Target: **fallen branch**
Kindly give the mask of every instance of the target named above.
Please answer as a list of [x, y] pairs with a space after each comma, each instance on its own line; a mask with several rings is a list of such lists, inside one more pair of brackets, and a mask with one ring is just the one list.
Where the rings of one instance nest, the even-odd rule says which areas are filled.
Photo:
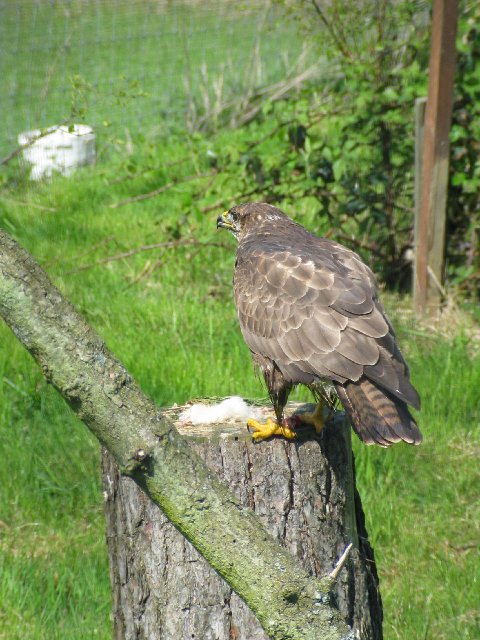
[[142, 252], [158, 249], [167, 249], [188, 246], [197, 246], [202, 248], [207, 247], [215, 247], [225, 249], [231, 249], [231, 247], [224, 243], [211, 241], [207, 242], [201, 242], [195, 239], [181, 239], [179, 240], [169, 241], [142, 246], [111, 256], [106, 257], [95, 262], [80, 266], [73, 270], [66, 272], [68, 274], [76, 273], [111, 262], [127, 258]]
[[[272, 102], [276, 101], [284, 97], [289, 92], [300, 87], [303, 83], [317, 75], [319, 70], [318, 63], [310, 67], [295, 77], [274, 85], [270, 89], [271, 91], [265, 99], [267, 99]], [[253, 120], [263, 107], [265, 100], [261, 100], [247, 111], [243, 112], [240, 116], [234, 119], [231, 123], [231, 127], [239, 127]]]
[[155, 197], [180, 184], [199, 179], [212, 176], [212, 172], [208, 172], [206, 173], [192, 175], [182, 179], [170, 182], [150, 192], [131, 197], [119, 202], [110, 204], [109, 207], [115, 209], [129, 204], [138, 202]]
[[20, 201], [7, 197], [0, 193], [0, 199], [13, 204], [18, 205], [25, 206], [42, 210], [50, 212], [55, 212], [58, 210], [55, 208], [49, 207], [35, 203], [30, 202]]
[[53, 128], [49, 127], [41, 131], [39, 135], [34, 137], [30, 138], [28, 142], [22, 145], [20, 145], [9, 153], [8, 155], [0, 159], [0, 166], [6, 164], [26, 149], [33, 145], [35, 142], [44, 137], [51, 134], [53, 130], [58, 128], [66, 124], [70, 121], [70, 117], [62, 121], [57, 125]]
[[242, 193], [235, 196], [228, 197], [229, 206], [226, 202], [227, 202], [225, 198], [218, 200], [211, 204], [199, 209], [203, 213], [208, 213], [214, 210], [231, 206], [245, 201], [252, 196], [258, 194], [261, 190], [260, 186], [258, 186], [253, 189], [247, 192]]
[[45, 265], [50, 266], [55, 264], [76, 261], [80, 258], [87, 256], [94, 252], [98, 249], [106, 244], [110, 243], [115, 238], [113, 235], [109, 235], [82, 253], [70, 256], [63, 256], [46, 262]]
[[[266, 102], [274, 102], [284, 97], [289, 91], [299, 88], [306, 81], [318, 75], [321, 66], [317, 63], [307, 69], [296, 75], [285, 79], [279, 82], [258, 89], [254, 95], [245, 100], [239, 114], [236, 110], [230, 119], [230, 127], [235, 128], [252, 120], [264, 106]], [[222, 114], [233, 108], [238, 107], [238, 96], [221, 104], [215, 111], [215, 117], [217, 118]], [[193, 129], [199, 130], [203, 127], [212, 119], [213, 115], [210, 111], [195, 120]]]
[[347, 560], [353, 546], [351, 542], [346, 548], [341, 556], [333, 570], [330, 572], [329, 577], [332, 581], [335, 581], [344, 565]]
[[164, 254], [162, 250], [152, 266], [150, 259], [147, 260], [141, 272], [132, 279], [129, 286], [132, 286], [144, 279], [151, 276], [156, 269], [160, 267], [162, 258]]

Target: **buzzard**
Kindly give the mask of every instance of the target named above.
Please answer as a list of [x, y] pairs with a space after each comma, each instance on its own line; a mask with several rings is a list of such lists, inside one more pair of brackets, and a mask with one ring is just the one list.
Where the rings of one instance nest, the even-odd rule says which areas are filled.
[[258, 441], [276, 434], [293, 439], [295, 423], [284, 418], [284, 409], [290, 392], [298, 383], [308, 386], [321, 401], [314, 413], [302, 415], [302, 421], [312, 423], [319, 431], [324, 425], [323, 408], [329, 397], [326, 385], [333, 386], [357, 434], [363, 442], [387, 447], [400, 441], [418, 445], [422, 438], [419, 428], [410, 414], [407, 404], [419, 409], [420, 399], [409, 379], [408, 367], [396, 343], [394, 330], [378, 298], [376, 281], [372, 272], [353, 251], [331, 240], [313, 235], [277, 208], [265, 203], [248, 203], [235, 206], [218, 217], [216, 226], [230, 230], [238, 241], [233, 283], [235, 303], [242, 333], [256, 366], [262, 371], [277, 419], [264, 424], [249, 419], [248, 424], [254, 429], [253, 438]]

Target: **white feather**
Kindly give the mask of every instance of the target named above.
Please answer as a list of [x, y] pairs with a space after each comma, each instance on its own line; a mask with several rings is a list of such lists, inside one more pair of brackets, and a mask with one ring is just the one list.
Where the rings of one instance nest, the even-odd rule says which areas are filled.
[[186, 408], [178, 417], [179, 421], [195, 425], [204, 424], [217, 423], [234, 420], [246, 420], [249, 418], [261, 419], [262, 413], [258, 408], [247, 404], [240, 396], [232, 396], [217, 404], [196, 403]]

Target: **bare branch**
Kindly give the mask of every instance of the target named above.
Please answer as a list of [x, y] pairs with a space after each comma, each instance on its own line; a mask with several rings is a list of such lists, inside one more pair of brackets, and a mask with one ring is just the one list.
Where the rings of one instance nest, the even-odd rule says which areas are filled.
[[132, 203], [138, 202], [155, 197], [175, 186], [176, 182], [169, 182], [161, 187], [147, 193], [141, 194], [137, 196], [131, 197], [119, 202], [110, 204], [109, 206], [112, 210], [126, 205]]
[[51, 212], [55, 212], [58, 210], [55, 208], [49, 207], [35, 203], [31, 202], [20, 201], [13, 199], [7, 197], [0, 193], [0, 199], [1, 199], [7, 202], [11, 202], [13, 204], [18, 205], [25, 206]]
[[[199, 174], [195, 174], [178, 180], [172, 181], [150, 192], [131, 197], [119, 202], [110, 204], [109, 207], [115, 209], [131, 203], [139, 202], [148, 199], [155, 197], [177, 185], [198, 179], [212, 176], [211, 170], [210, 172]], [[215, 171], [213, 175], [216, 175]]]
[[432, 280], [440, 293], [445, 298], [447, 297], [447, 293], [445, 289], [440, 282], [432, 268], [428, 265], [427, 268], [428, 275], [432, 278]]
[[[260, 186], [258, 186], [253, 189], [249, 191], [229, 197], [228, 200], [231, 203], [236, 203], [241, 202], [253, 195], [258, 194], [261, 190]], [[215, 202], [200, 209], [201, 213], [208, 213], [216, 209], [227, 206], [225, 203], [227, 199], [223, 198]]]
[[127, 258], [142, 252], [158, 249], [168, 249], [186, 246], [194, 246], [202, 248], [209, 247], [215, 247], [225, 249], [232, 249], [227, 244], [213, 241], [203, 242], [193, 239], [183, 239], [145, 245], [111, 256], [106, 257], [95, 262], [80, 266], [73, 270], [66, 272], [68, 274], [76, 273], [111, 262]]
[[333, 27], [320, 7], [316, 0], [311, 0], [312, 4], [320, 18], [320, 19], [333, 39], [340, 52], [347, 58], [351, 61], [352, 56]]
[[344, 565], [348, 557], [353, 546], [353, 543], [349, 543], [349, 544], [344, 551], [333, 570], [329, 573], [329, 577], [333, 581], [335, 581], [337, 577]]
[[[310, 67], [298, 75], [290, 79], [269, 87], [270, 91], [267, 97], [269, 101], [276, 101], [280, 99], [293, 89], [298, 88], [305, 82], [315, 76], [318, 72], [318, 63]], [[249, 110], [244, 112], [238, 117], [234, 119], [232, 126], [238, 127], [248, 123], [256, 116], [263, 107], [264, 101], [259, 101], [258, 103], [252, 106]]]
[[384, 252], [382, 252], [379, 246], [375, 243], [369, 243], [358, 239], [346, 233], [337, 230], [335, 234], [336, 238], [339, 238], [352, 245], [358, 248], [367, 250], [373, 254], [377, 256], [385, 256]]
[[[19, 146], [13, 150], [6, 156], [0, 160], [0, 166], [6, 164], [26, 149], [33, 145], [37, 141], [42, 138], [52, 133], [52, 129], [50, 126], [49, 128], [42, 130], [39, 135], [34, 137], [30, 138], [28, 142], [24, 144]], [[68, 123], [71, 118], [67, 118], [60, 122], [55, 128], [55, 129]]]
[[93, 253], [98, 249], [106, 244], [109, 244], [115, 237], [112, 235], [106, 237], [83, 252], [79, 254], [72, 256], [63, 257], [48, 261], [45, 264], [49, 266], [59, 263], [62, 263], [74, 261], [78, 261], [78, 259], [84, 257]]

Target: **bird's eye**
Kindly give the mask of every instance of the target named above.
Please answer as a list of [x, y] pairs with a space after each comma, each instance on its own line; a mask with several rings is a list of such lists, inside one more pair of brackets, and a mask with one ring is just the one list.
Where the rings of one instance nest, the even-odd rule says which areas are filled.
[[235, 212], [233, 212], [229, 215], [231, 215], [231, 218], [233, 222], [236, 222], [238, 219], [238, 214]]

